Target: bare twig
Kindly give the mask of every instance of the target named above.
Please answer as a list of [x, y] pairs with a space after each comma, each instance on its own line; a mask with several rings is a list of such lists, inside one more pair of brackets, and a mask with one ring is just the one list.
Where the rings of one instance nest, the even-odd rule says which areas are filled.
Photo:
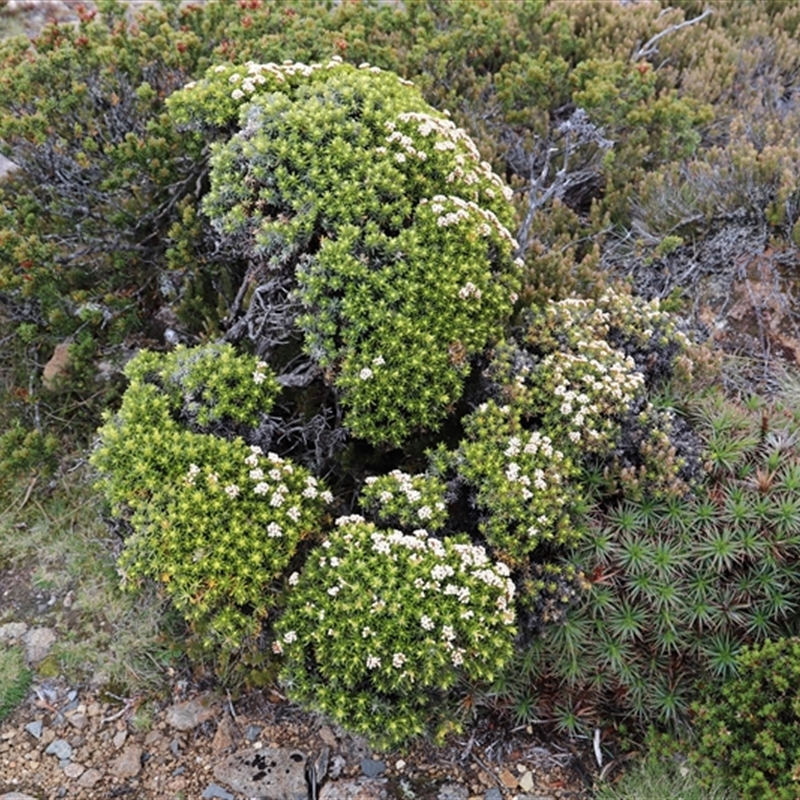
[[666, 36], [686, 27], [696, 24], [713, 13], [713, 9], [707, 8], [702, 14], [695, 18], [671, 25], [652, 37], [637, 50], [632, 56], [631, 60], [635, 62], [643, 58], [648, 58], [658, 53], [658, 47], [656, 46], [659, 40]]

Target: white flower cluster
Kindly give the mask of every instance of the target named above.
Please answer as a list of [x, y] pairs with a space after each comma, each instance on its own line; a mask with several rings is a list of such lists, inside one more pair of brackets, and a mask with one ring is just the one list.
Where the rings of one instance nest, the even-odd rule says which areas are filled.
[[[444, 486], [431, 481], [430, 477], [424, 474], [411, 475], [396, 469], [383, 476], [370, 476], [365, 480], [366, 488], [365, 493], [362, 497], [362, 506], [377, 510], [377, 516], [387, 519], [399, 519], [400, 524], [408, 526], [430, 522], [435, 529], [441, 525], [446, 507], [443, 498]], [[380, 491], [371, 488], [377, 485]]]
[[[486, 235], [487, 230], [482, 226], [489, 226], [489, 230], [493, 230], [515, 250], [519, 247], [518, 242], [490, 209], [484, 208], [473, 201], [468, 201], [453, 195], [437, 195], [431, 198], [431, 210], [438, 215], [436, 224], [440, 227], [447, 227], [469, 221], [473, 218], [473, 214], [477, 214], [481, 220], [481, 234]], [[448, 205], [455, 206], [455, 210], [447, 211]], [[423, 204], [428, 201], [422, 200]]]
[[[417, 112], [408, 112], [398, 115], [398, 121], [416, 123], [417, 132], [424, 137], [435, 135], [439, 140], [434, 145], [434, 149], [440, 151], [461, 151], [456, 154], [456, 168], [447, 178], [448, 182], [462, 180], [468, 185], [473, 185], [482, 178], [487, 180], [498, 188], [507, 202], [514, 197], [511, 188], [491, 169], [491, 165], [482, 160], [479, 152], [473, 140], [464, 130], [457, 127], [452, 121], [435, 117], [428, 114]], [[467, 158], [472, 161], [474, 167], [465, 170]]]
[[466, 299], [473, 297], [476, 299], [480, 299], [482, 295], [482, 291], [469, 280], [465, 285], [460, 288], [458, 294], [459, 298]]
[[258, 361], [256, 364], [255, 369], [252, 376], [253, 380], [256, 385], [261, 385], [265, 381], [267, 377], [265, 373], [268, 367], [267, 363], [263, 361]]
[[579, 353], [553, 353], [541, 361], [540, 370], [550, 375], [553, 384], [552, 393], [556, 399], [558, 412], [566, 425], [568, 438], [575, 444], [585, 440], [589, 446], [601, 441], [609, 423], [609, 416], [620, 413], [627, 408], [644, 385], [644, 376], [636, 371], [633, 359], [602, 340], [586, 341], [580, 340], [576, 343]]

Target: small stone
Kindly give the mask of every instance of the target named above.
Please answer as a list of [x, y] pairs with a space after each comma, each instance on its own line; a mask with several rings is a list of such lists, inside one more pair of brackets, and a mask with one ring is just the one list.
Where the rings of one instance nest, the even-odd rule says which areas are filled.
[[496, 787], [492, 787], [486, 791], [483, 797], [483, 800], [503, 800], [501, 791]]
[[29, 629], [23, 637], [28, 661], [32, 664], [36, 664], [42, 661], [48, 654], [57, 637], [55, 632], [52, 628], [44, 627]]
[[400, 772], [404, 770], [406, 766], [406, 762], [402, 759], [398, 759], [395, 764], [395, 769], [399, 772]]
[[512, 790], [517, 788], [519, 784], [517, 778], [505, 767], [500, 773], [500, 779], [505, 787]]
[[534, 784], [534, 779], [533, 775], [531, 771], [526, 771], [521, 777], [519, 781], [519, 787], [522, 791], [526, 793], [530, 792], [533, 788]]
[[235, 800], [234, 795], [228, 792], [222, 787], [215, 783], [211, 783], [202, 793], [201, 797], [205, 800], [216, 798], [220, 800]]
[[127, 731], [123, 730], [119, 730], [114, 736], [112, 740], [113, 745], [116, 749], [120, 749], [124, 744], [127, 738]]
[[74, 713], [76, 714], [68, 715], [67, 718], [68, 722], [74, 727], [79, 730], [83, 730], [88, 724], [88, 717], [84, 714], [78, 713]]
[[151, 730], [146, 734], [144, 741], [144, 745], [147, 747], [152, 748], [157, 745], [160, 745], [162, 740], [163, 740], [163, 736], [161, 732], [157, 730]]
[[28, 629], [27, 624], [20, 622], [13, 622], [0, 625], [0, 640], [5, 642], [9, 641], [18, 640], [22, 638]]
[[64, 765], [63, 772], [68, 778], [75, 779], [79, 778], [83, 774], [85, 770], [84, 766], [75, 762], [71, 762], [65, 766]]
[[24, 793], [16, 792], [11, 792], [0, 795], [0, 800], [36, 800], [36, 798]]
[[362, 777], [357, 779], [344, 780], [333, 782], [327, 782], [321, 789], [319, 793], [319, 800], [388, 800], [387, 781], [384, 779], [375, 779]]
[[384, 774], [386, 770], [386, 766], [384, 762], [379, 760], [375, 760], [370, 758], [363, 758], [361, 761], [361, 770], [365, 777], [370, 778], [377, 778]]
[[270, 800], [308, 800], [308, 787], [306, 781], [306, 757], [304, 753], [286, 748], [251, 748], [233, 754], [214, 768], [213, 777], [235, 791], [250, 796], [256, 796]]
[[440, 787], [437, 797], [437, 800], [468, 800], [469, 794], [467, 787], [457, 783], [446, 783]]
[[225, 716], [219, 721], [212, 743], [212, 749], [216, 754], [229, 748], [233, 745], [233, 728], [232, 723], [229, 717]]
[[112, 763], [109, 768], [109, 773], [115, 777], [124, 778], [134, 777], [138, 775], [141, 770], [143, 750], [139, 745], [133, 744], [128, 744], [122, 752]]
[[180, 748], [181, 744], [178, 739], [173, 739], [170, 743], [169, 748], [173, 755], [177, 758], [180, 756]]
[[245, 730], [245, 737], [249, 742], [253, 742], [258, 739], [263, 729], [262, 727], [252, 724], [247, 726]]
[[58, 385], [58, 379], [68, 371], [71, 359], [69, 350], [72, 342], [66, 341], [60, 343], [56, 346], [53, 354], [43, 369], [42, 382], [45, 388], [49, 390], [54, 390]]
[[68, 760], [72, 754], [72, 748], [67, 741], [60, 739], [56, 739], [48, 745], [45, 751], [46, 754], [51, 755], [55, 755], [59, 760], [64, 761]]
[[77, 785], [82, 788], [92, 788], [103, 778], [102, 774], [99, 769], [91, 768], [83, 773], [77, 781]]
[[325, 745], [334, 748], [337, 746], [338, 742], [337, 738], [329, 726], [323, 726], [319, 731], [319, 735]]
[[166, 712], [166, 720], [170, 726], [181, 731], [188, 731], [197, 727], [201, 724], [219, 715], [219, 708], [210, 696], [206, 695], [173, 705]]
[[88, 707], [87, 712], [88, 716], [93, 717], [100, 716], [103, 712], [103, 708], [101, 704], [95, 701], [91, 703]]
[[331, 780], [336, 780], [339, 778], [346, 766], [346, 760], [340, 754], [336, 754], [331, 760], [328, 769], [328, 778]]

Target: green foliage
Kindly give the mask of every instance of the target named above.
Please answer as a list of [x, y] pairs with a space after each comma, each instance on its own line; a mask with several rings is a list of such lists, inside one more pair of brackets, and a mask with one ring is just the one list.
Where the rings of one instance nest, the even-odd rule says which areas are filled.
[[510, 191], [483, 160], [467, 134], [423, 102], [418, 91], [396, 76], [368, 68], [356, 69], [333, 60], [326, 65], [264, 64], [212, 68], [204, 80], [170, 97], [177, 122], [221, 126], [229, 122], [241, 104], [239, 133], [215, 147], [211, 160], [211, 188], [202, 205], [223, 242], [245, 259], [265, 264], [266, 275], [284, 278], [300, 305], [295, 322], [304, 335], [304, 350], [317, 365], [327, 371], [348, 413], [344, 422], [354, 435], [374, 443], [397, 446], [415, 430], [436, 428], [460, 395], [472, 358], [501, 334], [501, 324], [510, 316], [519, 266], [513, 259], [516, 244], [506, 226], [511, 224]]
[[722, 684], [710, 686], [693, 708], [697, 742], [694, 757], [708, 776], [725, 775], [745, 800], [768, 797], [791, 800], [800, 796], [797, 782], [800, 774], [800, 702], [797, 689], [800, 678], [800, 639], [790, 638], [764, 642], [760, 645], [744, 648], [737, 658], [737, 677]]
[[0, 722], [10, 715], [15, 708], [26, 696], [32, 680], [32, 675], [25, 663], [24, 650], [20, 647], [11, 647], [4, 644], [0, 649]]
[[33, 470], [46, 474], [54, 470], [57, 462], [56, 455], [59, 443], [54, 435], [24, 428], [17, 419], [0, 436], [0, 474], [9, 478]]
[[582, 534], [573, 521], [576, 488], [573, 482], [578, 471], [570, 458], [555, 446], [551, 437], [537, 430], [528, 431], [523, 427], [519, 407], [501, 406], [489, 400], [464, 420], [465, 435], [457, 451], [450, 454], [440, 451], [436, 469], [453, 468], [460, 479], [474, 487], [477, 504], [483, 513], [478, 527], [489, 543], [511, 563], [520, 563], [544, 541], [561, 545], [574, 543]]
[[368, 477], [359, 498], [359, 503], [364, 511], [372, 514], [380, 524], [397, 526], [412, 530], [423, 527], [433, 534], [441, 529], [447, 520], [447, 512], [445, 502], [446, 484], [435, 476], [426, 474], [410, 475], [399, 470], [394, 470], [385, 475]]
[[210, 346], [196, 350], [178, 350], [164, 356], [144, 351], [125, 369], [132, 381], [118, 413], [107, 420], [91, 461], [100, 474], [99, 486], [118, 514], [125, 514], [132, 529], [119, 563], [124, 581], [135, 585], [146, 579], [160, 581], [175, 605], [207, 645], [234, 651], [255, 640], [274, 600], [273, 582], [289, 566], [301, 541], [315, 534], [331, 496], [306, 469], [242, 441], [195, 431], [175, 419], [182, 406], [188, 409], [189, 420], [213, 420], [237, 415], [237, 399], [245, 398], [239, 414], [249, 420], [259, 404], [262, 412], [269, 409], [275, 389], [273, 379], [253, 357], [235, 356], [230, 348]]
[[465, 537], [432, 538], [423, 528], [411, 534], [381, 530], [357, 516], [338, 518], [337, 527], [310, 558], [301, 576], [292, 577], [287, 609], [276, 628], [276, 650], [285, 654], [286, 663], [282, 676], [289, 695], [328, 714], [350, 730], [366, 734], [385, 747], [392, 747], [424, 732], [447, 731], [455, 722], [447, 693], [462, 678], [489, 681], [512, 655], [514, 586], [504, 565], [490, 561], [483, 548], [471, 545]]
[[[661, 501], [648, 497], [617, 502], [595, 510], [589, 531], [570, 559], [586, 573], [590, 586], [579, 602], [567, 611], [565, 624], [549, 628], [532, 644], [530, 660], [538, 677], [540, 713], [552, 719], [564, 719], [564, 704], [575, 713], [574, 724], [596, 724], [598, 720], [626, 712], [642, 723], [656, 721], [669, 727], [686, 720], [698, 680], [714, 682], [731, 678], [737, 672], [736, 657], [745, 643], [762, 641], [791, 631], [800, 596], [800, 583], [794, 566], [800, 553], [800, 509], [785, 485], [794, 483], [799, 456], [795, 443], [797, 425], [778, 408], [762, 419], [769, 432], [754, 440], [742, 439], [741, 459], [689, 494]], [[723, 411], [711, 416], [709, 438], [724, 419], [734, 415]], [[734, 442], [742, 438], [742, 427], [731, 427], [727, 434]], [[753, 411], [750, 420], [762, 420], [761, 411]]]

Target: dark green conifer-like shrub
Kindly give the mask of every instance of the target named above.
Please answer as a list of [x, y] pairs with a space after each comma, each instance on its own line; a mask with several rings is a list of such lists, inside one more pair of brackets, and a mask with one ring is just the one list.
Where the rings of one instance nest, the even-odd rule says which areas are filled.
[[709, 776], [725, 775], [744, 800], [754, 800], [767, 797], [782, 800], [793, 800], [799, 796], [800, 759], [800, 641], [796, 638], [784, 638], [743, 649], [737, 658], [737, 677], [708, 688], [702, 699], [693, 706], [698, 749], [692, 754]]

